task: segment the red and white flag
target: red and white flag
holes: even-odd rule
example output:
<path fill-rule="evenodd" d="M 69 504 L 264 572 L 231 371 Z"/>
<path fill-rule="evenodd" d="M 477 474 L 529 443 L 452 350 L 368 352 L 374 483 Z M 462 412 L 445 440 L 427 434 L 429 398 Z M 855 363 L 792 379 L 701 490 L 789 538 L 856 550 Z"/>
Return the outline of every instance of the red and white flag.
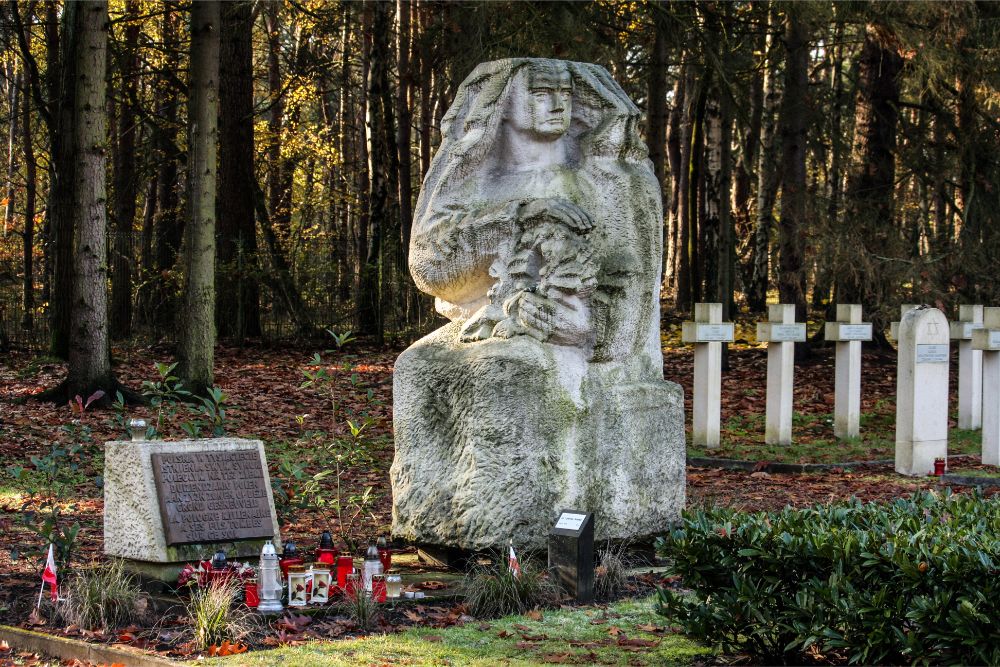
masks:
<path fill-rule="evenodd" d="M 42 576 L 42 587 L 39 596 L 39 606 L 46 582 L 50 585 L 50 593 L 53 603 L 58 599 L 57 576 L 57 569 L 54 558 L 54 548 L 50 542 L 46 564 Z"/>
<path fill-rule="evenodd" d="M 515 578 L 519 577 L 521 570 L 511 539 L 509 546 L 509 570 Z"/>

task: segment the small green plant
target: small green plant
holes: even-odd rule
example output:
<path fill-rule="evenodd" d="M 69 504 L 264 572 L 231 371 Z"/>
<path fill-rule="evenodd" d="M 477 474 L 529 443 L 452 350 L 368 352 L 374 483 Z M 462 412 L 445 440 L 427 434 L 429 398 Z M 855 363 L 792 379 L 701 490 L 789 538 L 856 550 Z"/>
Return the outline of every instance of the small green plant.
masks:
<path fill-rule="evenodd" d="M 105 631 L 140 622 L 146 613 L 145 599 L 134 578 L 125 571 L 121 561 L 115 560 L 111 564 L 77 572 L 62 589 L 63 598 L 57 608 L 58 615 L 65 623 L 78 625 L 86 629 L 100 629 Z"/>
<path fill-rule="evenodd" d="M 243 584 L 237 579 L 214 580 L 210 585 L 196 588 L 186 606 L 187 614 L 191 623 L 194 642 L 198 649 L 203 650 L 227 640 L 235 643 L 247 636 L 253 631 L 254 625 L 251 613 L 237 602 Z"/>
<path fill-rule="evenodd" d="M 381 618 L 382 612 L 380 605 L 370 594 L 361 587 L 356 587 L 351 594 L 346 594 L 340 602 L 338 606 L 340 613 L 349 618 L 361 629 L 368 631 L 373 629 L 378 623 Z"/>
<path fill-rule="evenodd" d="M 146 438 L 153 439 L 157 437 L 163 432 L 165 418 L 171 417 L 176 413 L 178 404 L 190 397 L 190 393 L 183 389 L 181 381 L 173 373 L 177 366 L 176 362 L 172 364 L 157 362 L 155 366 L 159 379 L 155 381 L 144 381 L 142 385 L 142 393 L 156 413 L 154 424 L 149 425 Z"/>
<path fill-rule="evenodd" d="M 520 559 L 520 575 L 516 574 L 509 569 L 507 558 L 498 550 L 487 563 L 475 563 L 466 574 L 460 588 L 470 612 L 480 618 L 500 617 L 512 614 L 522 614 L 532 609 L 551 607 L 560 600 L 560 593 L 545 569 L 538 567 L 530 557 Z"/>
<path fill-rule="evenodd" d="M 324 506 L 326 497 L 322 484 L 323 480 L 331 474 L 331 470 L 327 469 L 314 473 L 308 472 L 309 464 L 301 459 L 296 452 L 283 452 L 278 460 L 276 473 L 270 477 L 276 512 L 281 525 L 286 524 L 296 510 L 315 509 Z"/>
<path fill-rule="evenodd" d="M 40 555 L 46 552 L 50 542 L 55 548 L 57 561 L 64 568 L 69 568 L 80 526 L 79 522 L 66 520 L 64 514 L 76 509 L 77 486 L 87 481 L 81 470 L 81 463 L 85 457 L 91 456 L 89 449 L 92 445 L 91 429 L 84 421 L 87 408 L 95 401 L 104 396 L 104 392 L 96 392 L 85 401 L 79 395 L 69 402 L 74 419 L 61 427 L 69 444 L 55 441 L 47 454 L 29 456 L 30 467 L 19 465 L 8 466 L 7 471 L 21 491 L 24 497 L 20 510 L 20 523 L 42 540 L 40 544 L 12 547 L 11 558 L 17 558 L 23 552 L 33 555 Z M 95 481 L 99 485 L 103 482 L 99 476 Z"/>

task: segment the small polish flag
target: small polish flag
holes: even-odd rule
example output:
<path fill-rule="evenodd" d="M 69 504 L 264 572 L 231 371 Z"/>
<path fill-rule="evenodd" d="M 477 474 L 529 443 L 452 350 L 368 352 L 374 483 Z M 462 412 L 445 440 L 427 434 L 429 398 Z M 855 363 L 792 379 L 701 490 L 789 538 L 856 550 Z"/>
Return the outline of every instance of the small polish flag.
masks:
<path fill-rule="evenodd" d="M 509 546 L 509 570 L 515 578 L 519 577 L 521 570 L 511 539 Z"/>
<path fill-rule="evenodd" d="M 44 591 L 44 587 L 47 582 L 50 586 L 50 593 L 53 603 L 58 599 L 57 578 L 57 568 L 54 559 L 54 551 L 53 544 L 50 543 L 45 569 L 42 574 L 42 586 L 39 595 L 39 600 L 38 605 L 40 605 L 41 598 Z"/>

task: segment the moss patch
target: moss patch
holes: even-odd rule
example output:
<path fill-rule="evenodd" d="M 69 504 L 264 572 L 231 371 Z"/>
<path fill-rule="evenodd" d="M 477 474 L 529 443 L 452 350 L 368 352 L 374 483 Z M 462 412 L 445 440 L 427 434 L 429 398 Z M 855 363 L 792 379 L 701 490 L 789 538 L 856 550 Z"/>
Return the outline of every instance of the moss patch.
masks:
<path fill-rule="evenodd" d="M 206 665 L 247 665 L 252 666 L 293 665 L 297 667 L 400 664 L 411 665 L 468 665 L 473 666 L 571 664 L 641 665 L 687 664 L 711 654 L 710 650 L 682 636 L 665 632 L 663 618 L 655 613 L 651 599 L 621 602 L 604 609 L 591 607 L 545 612 L 540 621 L 517 615 L 486 623 L 473 623 L 446 629 L 419 628 L 392 635 L 375 635 L 355 640 L 323 641 L 206 661 Z"/>

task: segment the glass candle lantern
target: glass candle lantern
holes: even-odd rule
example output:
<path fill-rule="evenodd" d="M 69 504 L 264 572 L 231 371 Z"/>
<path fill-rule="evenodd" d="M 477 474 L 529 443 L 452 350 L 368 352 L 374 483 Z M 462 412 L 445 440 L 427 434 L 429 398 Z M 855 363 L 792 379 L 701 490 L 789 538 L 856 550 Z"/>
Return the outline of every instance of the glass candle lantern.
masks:
<path fill-rule="evenodd" d="M 368 548 L 365 559 L 363 564 L 362 575 L 363 586 L 365 591 L 371 593 L 372 589 L 372 577 L 376 574 L 383 574 L 382 565 L 376 545 L 372 543 Z"/>
<path fill-rule="evenodd" d="M 386 575 L 382 574 L 374 574 L 372 577 L 372 586 L 371 593 L 372 599 L 378 602 L 386 602 L 387 590 Z"/>
<path fill-rule="evenodd" d="M 352 573 L 347 575 L 344 590 L 345 597 L 349 599 L 357 595 L 358 592 L 361 588 L 361 579 L 359 573 Z"/>
<path fill-rule="evenodd" d="M 247 607 L 256 608 L 259 606 L 260 602 L 257 579 L 253 578 L 245 579 L 244 586 L 245 603 Z"/>
<path fill-rule="evenodd" d="M 258 587 L 259 603 L 257 608 L 260 613 L 279 613 L 284 609 L 281 601 L 282 591 L 282 584 L 277 555 L 272 543 L 269 539 L 262 548 L 258 578 Z"/>
<path fill-rule="evenodd" d="M 385 576 L 386 584 L 386 591 L 388 599 L 395 599 L 400 597 L 402 592 L 402 586 L 401 575 L 397 574 L 390 574 Z"/>
<path fill-rule="evenodd" d="M 330 531 L 324 531 L 321 535 L 320 543 L 315 554 L 315 559 L 317 563 L 333 565 L 338 555 L 338 551 L 334 546 Z"/>
<path fill-rule="evenodd" d="M 308 595 L 307 587 L 308 583 L 308 574 L 304 565 L 297 564 L 288 566 L 287 584 L 288 582 L 288 607 L 301 607 L 306 606 Z"/>
<path fill-rule="evenodd" d="M 337 586 L 341 591 L 345 591 L 347 578 L 353 571 L 353 558 L 349 555 L 340 555 L 336 560 L 336 570 Z"/>
<path fill-rule="evenodd" d="M 392 550 L 388 547 L 388 542 L 385 536 L 380 536 L 377 541 L 377 547 L 379 558 L 382 564 L 383 573 L 388 573 L 391 567 Z"/>
<path fill-rule="evenodd" d="M 318 563 L 311 566 L 311 575 L 312 583 L 309 601 L 312 604 L 325 604 L 329 602 L 329 594 L 331 583 L 331 576 L 330 569 L 323 564 Z"/>
<path fill-rule="evenodd" d="M 283 578 L 287 578 L 288 570 L 291 565 L 304 565 L 304 558 L 300 557 L 293 541 L 287 541 L 279 562 L 280 567 L 282 572 Z"/>
<path fill-rule="evenodd" d="M 133 418 L 129 420 L 128 427 L 132 441 L 142 441 L 146 440 L 147 430 L 147 423 L 144 419 L 138 418 Z"/>

